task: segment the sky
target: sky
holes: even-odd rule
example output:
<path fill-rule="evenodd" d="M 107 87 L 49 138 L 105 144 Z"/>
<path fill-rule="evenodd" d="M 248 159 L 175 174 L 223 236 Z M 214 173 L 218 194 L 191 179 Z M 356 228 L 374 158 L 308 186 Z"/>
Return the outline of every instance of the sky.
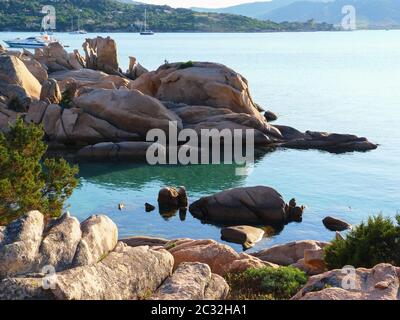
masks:
<path fill-rule="evenodd" d="M 270 1 L 268 0 L 141 0 L 137 1 L 151 4 L 164 5 L 168 5 L 172 7 L 187 7 L 185 8 L 193 7 L 216 8 L 226 7 L 240 4 L 244 3 L 255 2 Z"/>

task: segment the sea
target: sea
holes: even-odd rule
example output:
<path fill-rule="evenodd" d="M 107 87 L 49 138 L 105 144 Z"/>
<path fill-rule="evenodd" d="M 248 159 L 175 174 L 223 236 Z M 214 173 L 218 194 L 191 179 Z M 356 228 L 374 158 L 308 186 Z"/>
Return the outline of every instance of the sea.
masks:
<path fill-rule="evenodd" d="M 129 56 L 134 56 L 146 68 L 153 70 L 166 62 L 207 61 L 225 64 L 240 73 L 248 80 L 252 96 L 264 109 L 274 111 L 279 117 L 277 124 L 289 125 L 303 131 L 309 130 L 356 134 L 380 145 L 377 150 L 364 153 L 356 152 L 337 154 L 313 150 L 278 150 L 261 156 L 247 176 L 237 176 L 235 165 L 154 166 L 131 163 L 89 163 L 80 165 L 79 185 L 66 204 L 66 209 L 82 220 L 94 214 L 106 214 L 118 225 L 120 237 L 139 236 L 151 236 L 171 239 L 184 238 L 221 240 L 220 230 L 222 226 L 203 223 L 189 214 L 162 215 L 156 210 L 147 214 L 143 206 L 147 202 L 156 205 L 158 192 L 164 186 L 185 186 L 191 202 L 208 195 L 230 188 L 263 185 L 275 188 L 288 201 L 295 197 L 298 203 L 306 206 L 302 223 L 289 223 L 281 230 L 273 230 L 266 226 L 266 235 L 251 251 L 256 251 L 286 242 L 309 239 L 329 241 L 336 235 L 324 227 L 322 220 L 330 215 L 356 225 L 373 215 L 382 214 L 393 218 L 400 213 L 400 31 L 386 31 L 373 31 L 293 33 L 160 33 L 153 36 L 142 36 L 132 33 L 74 35 L 56 32 L 56 37 L 71 49 L 82 49 L 83 40 L 99 35 L 111 37 L 117 41 L 119 61 L 122 69 L 128 68 Z M 0 40 L 29 36 L 33 34 L 4 32 L 0 36 Z M 229 244 L 238 251 L 242 251 L 241 245 Z M 120 203 L 126 205 L 123 211 L 117 210 Z"/>

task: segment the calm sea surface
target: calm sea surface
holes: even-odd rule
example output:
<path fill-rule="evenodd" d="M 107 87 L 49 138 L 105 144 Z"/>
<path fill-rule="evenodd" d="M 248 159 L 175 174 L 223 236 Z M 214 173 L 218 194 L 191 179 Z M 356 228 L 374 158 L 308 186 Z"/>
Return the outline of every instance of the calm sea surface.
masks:
<path fill-rule="evenodd" d="M 290 125 L 302 130 L 316 130 L 355 134 L 368 137 L 371 141 L 381 144 L 377 150 L 366 153 L 329 154 L 325 152 L 284 150 L 268 154 L 258 161 L 253 172 L 245 177 L 235 176 L 235 167 L 230 165 L 208 166 L 170 166 L 154 167 L 131 164 L 87 164 L 81 166 L 80 183 L 69 202 L 71 213 L 83 219 L 92 214 L 105 213 L 118 224 L 121 236 L 144 235 L 172 238 L 184 237 L 220 240 L 220 229 L 216 226 L 201 223 L 188 213 L 184 221 L 177 215 L 169 218 L 163 217 L 157 212 L 145 213 L 144 202 L 156 203 L 158 190 L 165 185 L 185 185 L 192 200 L 229 188 L 244 186 L 266 185 L 274 187 L 289 201 L 292 196 L 307 207 L 302 224 L 290 223 L 279 234 L 262 240 L 253 250 L 257 250 L 288 241 L 306 239 L 331 240 L 335 235 L 325 229 L 321 220 L 329 214 L 357 224 L 370 215 L 380 213 L 394 217 L 400 210 L 400 31 L 358 31 L 360 32 L 241 34 L 159 34 L 146 38 L 135 34 L 112 34 L 118 45 L 120 63 L 124 69 L 128 64 L 128 56 L 135 56 L 146 68 L 155 69 L 166 60 L 170 62 L 191 60 L 220 62 L 238 71 L 248 79 L 253 97 L 260 105 L 279 114 L 279 124 Z M 85 38 L 96 35 L 80 35 L 56 34 L 58 38 L 73 48 L 80 48 Z M 28 35 L 20 33 L 0 33 L 0 40 Z M 120 212 L 117 208 L 120 202 L 125 203 L 127 210 Z M 241 250 L 241 246 L 233 245 L 234 249 Z"/>

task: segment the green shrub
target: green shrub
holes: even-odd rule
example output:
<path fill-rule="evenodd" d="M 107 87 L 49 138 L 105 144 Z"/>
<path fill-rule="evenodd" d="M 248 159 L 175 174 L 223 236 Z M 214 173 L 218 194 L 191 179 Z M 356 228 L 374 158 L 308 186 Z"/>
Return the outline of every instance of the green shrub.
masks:
<path fill-rule="evenodd" d="M 390 218 L 385 218 L 381 215 L 370 217 L 366 223 L 362 223 L 349 232 L 345 240 L 334 240 L 331 245 L 325 247 L 325 262 L 330 269 L 337 269 L 349 265 L 356 267 L 360 267 L 371 268 L 380 263 L 389 263 L 400 266 L 400 216 L 396 216 L 397 224 Z"/>
<path fill-rule="evenodd" d="M 187 61 L 189 62 L 182 63 L 180 64 L 178 69 L 180 69 L 180 70 L 194 67 L 194 63 L 191 61 Z"/>
<path fill-rule="evenodd" d="M 302 271 L 293 267 L 279 267 L 281 268 L 263 267 L 265 268 L 253 269 L 249 269 L 243 272 L 235 274 L 229 274 L 226 279 L 231 288 L 230 298 L 236 300 L 282 300 L 289 299 L 297 293 L 307 282 L 307 275 Z"/>
<path fill-rule="evenodd" d="M 78 172 L 78 167 L 70 167 L 68 163 L 63 159 L 59 160 L 49 159 L 42 160 L 47 148 L 43 140 L 44 133 L 42 128 L 33 124 L 27 125 L 19 118 L 16 123 L 10 127 L 10 131 L 5 134 L 0 132 L 0 225 L 8 223 L 31 210 L 38 210 L 48 217 L 58 217 L 62 212 L 64 202 L 72 193 L 77 184 L 75 177 Z"/>

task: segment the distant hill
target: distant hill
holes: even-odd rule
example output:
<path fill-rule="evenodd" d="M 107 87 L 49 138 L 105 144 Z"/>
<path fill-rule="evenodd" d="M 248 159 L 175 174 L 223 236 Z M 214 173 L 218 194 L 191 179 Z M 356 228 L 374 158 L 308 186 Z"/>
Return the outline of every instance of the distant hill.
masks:
<path fill-rule="evenodd" d="M 303 0 L 269 0 L 271 1 L 259 2 L 254 2 L 246 3 L 229 7 L 221 8 L 204 8 L 194 7 L 190 9 L 200 12 L 207 12 L 224 13 L 242 15 L 258 19 L 262 19 L 270 12 L 276 9 L 284 7 L 291 4 Z M 308 0 L 311 2 L 318 2 L 331 1 L 333 0 Z"/>
<path fill-rule="evenodd" d="M 44 5 L 51 4 L 56 8 L 57 16 L 57 31 L 71 31 L 71 20 L 80 17 L 81 28 L 91 32 L 138 32 L 143 25 L 144 13 L 146 8 L 149 28 L 157 32 L 246 32 L 291 31 L 333 30 L 333 26 L 325 23 L 317 24 L 311 21 L 302 23 L 278 23 L 258 20 L 248 17 L 228 14 L 210 13 L 201 13 L 186 9 L 175 9 L 168 6 L 160 6 L 129 3 L 113 0 L 32 0 L 28 1 L 22 0 L 0 0 L 0 31 L 39 31 L 43 15 L 39 12 Z"/>
<path fill-rule="evenodd" d="M 396 27 L 400 26 L 400 0 L 272 0 L 268 2 L 248 3 L 236 6 L 226 8 L 214 9 L 196 8 L 194 9 L 203 12 L 210 10 L 213 12 L 239 14 L 259 19 L 280 22 L 287 21 L 291 22 L 295 21 L 304 22 L 313 19 L 317 22 L 326 22 L 332 24 L 340 24 L 343 17 L 341 10 L 344 5 L 353 5 L 356 9 L 358 26 L 361 27 L 377 28 L 382 27 Z"/>
<path fill-rule="evenodd" d="M 292 3 L 284 7 L 278 8 L 264 15 L 260 18 L 267 20 L 272 20 L 277 22 L 286 21 L 306 21 L 310 19 L 317 21 L 323 21 L 334 24 L 339 24 L 343 16 L 341 12 L 343 6 L 348 5 L 353 5 L 356 9 L 357 22 L 360 27 L 385 27 L 400 26 L 400 0 L 337 0 L 329 3 L 318 3 L 305 1 Z"/>

